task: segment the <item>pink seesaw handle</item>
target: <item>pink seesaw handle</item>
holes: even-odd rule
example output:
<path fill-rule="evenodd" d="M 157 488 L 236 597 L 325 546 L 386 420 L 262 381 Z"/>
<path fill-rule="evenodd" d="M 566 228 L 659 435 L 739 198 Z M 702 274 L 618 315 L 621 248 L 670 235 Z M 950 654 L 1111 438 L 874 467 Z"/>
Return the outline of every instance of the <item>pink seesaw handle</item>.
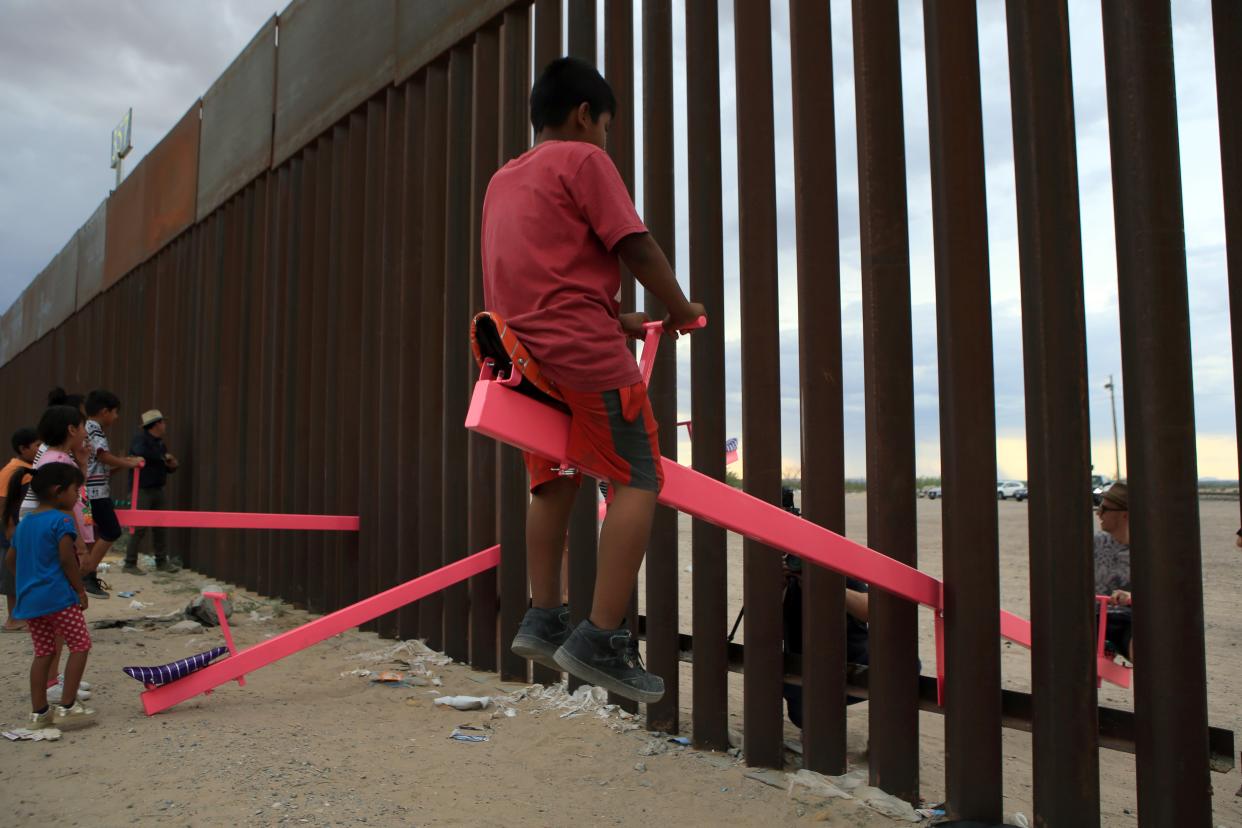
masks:
<path fill-rule="evenodd" d="M 237 652 L 231 633 L 228 620 L 224 611 L 223 602 L 227 597 L 225 593 L 204 591 L 201 595 L 213 601 L 217 614 L 217 619 L 230 654 L 235 656 Z M 236 680 L 239 686 L 245 686 L 245 676 L 238 676 Z"/>
<path fill-rule="evenodd" d="M 649 385 L 650 377 L 654 367 L 654 362 L 660 338 L 664 331 L 664 324 L 662 320 L 644 323 L 645 335 L 643 352 L 640 359 L 640 371 L 644 384 Z M 701 316 L 691 322 L 677 329 L 679 333 L 688 333 L 705 327 L 707 323 L 706 316 Z"/>

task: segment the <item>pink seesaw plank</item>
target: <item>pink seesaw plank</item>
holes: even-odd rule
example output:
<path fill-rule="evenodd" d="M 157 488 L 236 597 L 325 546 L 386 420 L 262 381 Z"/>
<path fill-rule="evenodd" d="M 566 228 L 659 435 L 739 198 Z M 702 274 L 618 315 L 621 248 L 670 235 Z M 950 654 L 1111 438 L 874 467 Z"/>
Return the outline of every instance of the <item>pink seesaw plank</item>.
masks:
<path fill-rule="evenodd" d="M 677 463 L 663 459 L 665 481 L 659 502 L 721 527 L 859 579 L 917 603 L 935 607 L 939 605 L 939 581 L 922 572 L 780 509 Z M 555 459 L 566 460 L 569 420 L 566 415 L 496 382 L 477 382 L 465 426 L 506 443 Z M 598 476 L 598 472 L 584 466 L 585 472 Z"/>
<path fill-rule="evenodd" d="M 682 512 L 847 575 L 937 611 L 937 631 L 943 631 L 941 582 L 933 577 L 731 487 L 664 458 L 662 466 L 666 480 L 658 501 Z M 569 416 L 495 381 L 480 380 L 475 385 L 465 426 L 517 448 L 567 462 Z M 1030 622 L 1004 610 L 1001 617 L 1001 636 L 1030 647 Z M 1129 687 L 1129 672 L 1119 665 L 1105 666 L 1101 658 L 1100 676 L 1123 687 Z M 937 662 L 943 666 L 943 641 L 937 636 Z M 599 476 L 597 471 L 584 467 L 586 474 Z M 943 679 L 942 666 L 938 666 L 938 677 Z"/>
<path fill-rule="evenodd" d="M 274 514 L 260 513 L 122 509 L 115 512 L 122 527 L 156 527 L 210 529 L 249 529 L 327 531 L 358 531 L 360 523 L 359 516 L 336 515 Z"/>
<path fill-rule="evenodd" d="M 141 694 L 145 713 L 149 716 L 170 708 L 201 693 L 209 692 L 215 688 L 403 606 L 496 566 L 500 559 L 500 546 L 493 547 L 470 556 L 250 647 L 169 684 L 147 690 Z"/>

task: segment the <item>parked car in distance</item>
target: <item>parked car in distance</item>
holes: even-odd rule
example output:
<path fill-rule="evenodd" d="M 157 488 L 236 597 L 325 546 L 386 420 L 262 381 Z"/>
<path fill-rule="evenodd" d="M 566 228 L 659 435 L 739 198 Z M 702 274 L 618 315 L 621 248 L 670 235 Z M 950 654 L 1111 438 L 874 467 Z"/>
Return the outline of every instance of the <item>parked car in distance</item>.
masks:
<path fill-rule="evenodd" d="M 1013 498 L 1017 501 L 1022 502 L 1029 498 L 1029 490 L 1026 483 L 1022 481 L 1020 488 L 1013 493 Z"/>
<path fill-rule="evenodd" d="M 1024 499 L 1027 495 L 1027 490 L 1025 484 L 1020 481 L 1009 480 L 999 482 L 997 486 L 997 499 L 1004 500 L 1011 498 L 1018 499 Z M 1021 492 L 1021 498 L 1017 497 Z"/>
<path fill-rule="evenodd" d="M 928 486 L 923 490 L 926 497 L 930 500 L 934 500 L 943 497 L 942 488 L 941 486 Z"/>
<path fill-rule="evenodd" d="M 1092 475 L 1091 480 L 1093 505 L 1099 506 L 1102 500 L 1102 495 L 1112 485 L 1114 481 L 1105 475 Z"/>

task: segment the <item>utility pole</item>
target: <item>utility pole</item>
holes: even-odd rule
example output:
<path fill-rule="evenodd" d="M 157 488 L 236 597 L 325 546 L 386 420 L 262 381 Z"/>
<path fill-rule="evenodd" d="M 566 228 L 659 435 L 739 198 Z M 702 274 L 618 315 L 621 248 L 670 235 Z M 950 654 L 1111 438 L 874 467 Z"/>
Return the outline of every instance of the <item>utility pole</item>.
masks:
<path fill-rule="evenodd" d="M 1108 381 L 1104 387 L 1109 391 L 1111 407 L 1115 457 L 1115 475 L 1114 480 L 1120 480 L 1119 446 L 1117 426 L 1116 406 L 1115 399 L 1115 385 L 1113 381 L 1113 375 L 1109 375 Z"/>
<path fill-rule="evenodd" d="M 111 165 L 116 171 L 115 187 L 119 189 L 123 176 L 123 159 L 128 155 L 132 148 L 131 134 L 132 130 L 132 108 L 130 108 L 124 117 L 112 131 L 111 140 Z"/>

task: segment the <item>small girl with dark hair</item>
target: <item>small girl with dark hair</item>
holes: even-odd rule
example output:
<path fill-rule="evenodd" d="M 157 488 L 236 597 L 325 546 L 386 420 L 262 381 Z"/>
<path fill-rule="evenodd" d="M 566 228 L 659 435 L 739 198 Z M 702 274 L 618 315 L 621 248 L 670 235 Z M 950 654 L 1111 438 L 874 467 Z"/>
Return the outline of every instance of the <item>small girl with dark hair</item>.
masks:
<path fill-rule="evenodd" d="M 83 706 L 77 695 L 92 643 L 81 611 L 89 605 L 74 548 L 77 529 L 70 511 L 79 501 L 84 477 L 76 465 L 53 461 L 34 472 L 29 488 L 37 500 L 37 508 L 21 519 L 3 564 L 17 576 L 17 603 L 13 615 L 26 621 L 32 638 L 34 654 L 29 675 L 32 707 L 28 725 L 32 730 L 52 726 L 63 728 L 91 723 L 95 711 Z M 55 706 L 49 705 L 48 688 L 55 674 L 57 641 L 64 641 L 70 650 L 62 692 Z"/>
<path fill-rule="evenodd" d="M 84 452 L 86 434 L 84 417 L 80 409 L 73 405 L 53 405 L 46 410 L 38 423 L 37 432 L 43 443 L 35 460 L 34 469 L 39 470 L 51 464 L 68 465 L 82 474 L 80 457 Z M 79 565 L 87 558 L 88 546 L 94 542 L 94 534 L 84 498 L 84 489 L 80 489 L 79 501 L 72 505 L 72 515 L 75 523 L 74 546 Z M 19 523 L 39 507 L 39 501 L 32 485 L 21 503 Z M 48 691 L 54 703 L 62 698 L 64 684 L 58 681 L 54 669 Z M 89 698 L 90 686 L 83 686 L 77 695 L 84 700 Z M 56 644 L 53 665 L 59 664 L 61 648 Z"/>

